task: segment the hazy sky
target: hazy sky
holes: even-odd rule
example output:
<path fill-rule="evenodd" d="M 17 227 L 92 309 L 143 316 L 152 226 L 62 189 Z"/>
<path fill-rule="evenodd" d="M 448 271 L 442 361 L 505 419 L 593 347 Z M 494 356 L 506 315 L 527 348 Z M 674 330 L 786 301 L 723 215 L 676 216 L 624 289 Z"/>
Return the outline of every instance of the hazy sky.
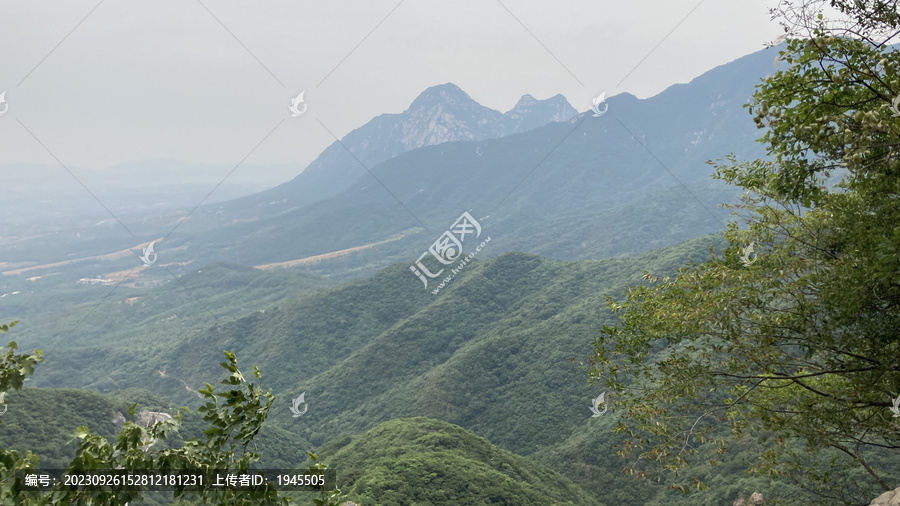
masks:
<path fill-rule="evenodd" d="M 654 1 L 532 0 L 360 0 L 239 2 L 210 0 L 104 0 L 4 1 L 0 25 L 0 92 L 6 91 L 7 113 L 0 118 L 0 165 L 23 162 L 56 165 L 53 155 L 69 167 L 104 168 L 121 162 L 163 157 L 212 163 L 296 164 L 298 172 L 334 140 L 329 131 L 339 138 L 381 113 L 401 112 L 426 87 L 452 81 L 485 106 L 506 112 L 525 93 L 544 99 L 561 92 L 579 112 L 590 108 L 592 96 L 628 92 L 644 99 L 675 83 L 685 82 L 716 66 L 758 50 L 782 33 L 766 13 L 776 0 L 658 0 Z M 291 99 L 304 89 L 308 112 L 294 119 L 288 110 Z"/>

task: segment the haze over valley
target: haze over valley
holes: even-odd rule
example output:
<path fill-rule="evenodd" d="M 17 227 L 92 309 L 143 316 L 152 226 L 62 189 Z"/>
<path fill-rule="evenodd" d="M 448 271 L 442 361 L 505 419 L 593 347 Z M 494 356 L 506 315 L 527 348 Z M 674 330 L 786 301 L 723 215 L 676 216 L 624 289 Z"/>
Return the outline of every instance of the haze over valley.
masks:
<path fill-rule="evenodd" d="M 870 504 L 882 506 L 900 495 L 900 260 L 896 118 L 900 116 L 900 57 L 891 44 L 900 20 L 895 8 L 850 2 L 819 3 L 825 35 L 808 32 L 813 6 L 689 4 L 599 6 L 578 0 L 552 7 L 524 1 L 460 6 L 415 3 L 309 5 L 165 4 L 165 9 L 125 11 L 121 5 L 63 6 L 39 29 L 6 31 L 16 82 L 0 80 L 0 332 L 12 342 L 0 352 L 0 504 L 308 504 L 353 506 L 382 504 L 657 505 Z M 218 470 L 335 477 L 330 487 L 204 488 L 170 490 L 44 486 L 26 474 L 67 468 L 101 473 Z M 37 10 L 23 4 L 11 8 L 16 20 L 38 19 Z M 43 104 L 44 96 L 66 96 L 55 117 Z"/>

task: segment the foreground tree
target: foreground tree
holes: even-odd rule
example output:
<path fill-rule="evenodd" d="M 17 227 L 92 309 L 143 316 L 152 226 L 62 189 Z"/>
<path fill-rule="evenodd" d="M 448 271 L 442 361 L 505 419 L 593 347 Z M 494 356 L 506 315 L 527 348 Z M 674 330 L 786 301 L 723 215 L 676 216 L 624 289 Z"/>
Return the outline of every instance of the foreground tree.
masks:
<path fill-rule="evenodd" d="M 208 400 L 199 410 L 210 427 L 204 431 L 205 440 L 189 440 L 180 448 L 160 448 L 155 444 L 179 429 L 184 413 L 179 412 L 172 418 L 148 428 L 126 421 L 114 442 L 89 432 L 88 427 L 79 427 L 74 437 L 79 441 L 76 455 L 67 470 L 102 469 L 118 469 L 164 471 L 174 469 L 199 470 L 249 470 L 251 464 L 259 459 L 259 455 L 247 449 L 259 432 L 274 401 L 273 394 L 248 381 L 238 367 L 235 354 L 225 351 L 226 362 L 220 364 L 230 375 L 222 382 L 227 388 L 217 391 L 209 384 L 198 392 Z M 23 479 L 28 470 L 39 470 L 38 457 L 29 452 L 24 457 L 16 450 L 0 449 L 0 504 L 39 505 L 72 504 L 117 505 L 140 499 L 142 492 L 114 486 L 104 490 L 55 488 L 49 493 L 23 491 Z M 175 489 L 174 496 L 197 500 L 204 504 L 239 505 L 289 505 L 291 501 L 270 487 L 260 490 L 242 490 L 208 485 L 200 490 Z M 25 379 L 43 359 L 39 349 L 33 354 L 16 354 L 16 342 L 10 342 L 7 348 L 0 351 L 0 405 L 8 391 L 20 389 Z M 313 502 L 321 506 L 336 506 L 342 497 L 339 490 L 323 491 Z M 311 473 L 322 473 L 328 468 L 309 452 L 313 465 L 307 470 Z M 7 332 L 14 324 L 0 326 L 0 332 Z M 260 371 L 254 366 L 254 377 L 260 378 Z M 128 414 L 133 417 L 135 405 Z"/>
<path fill-rule="evenodd" d="M 744 225 L 731 224 L 725 234 L 731 246 L 705 263 L 687 266 L 670 278 L 645 275 L 646 284 L 629 289 L 623 302 L 608 301 L 621 320 L 619 326 L 603 328 L 595 343 L 591 374 L 622 394 L 614 402 L 625 411 L 619 428 L 626 436 L 620 454 L 635 459 L 629 469 L 644 476 L 681 472 L 701 459 L 713 464 L 734 441 L 752 441 L 763 449 L 754 471 L 790 478 L 819 495 L 824 503 L 866 504 L 883 490 L 900 486 L 900 416 L 895 416 L 895 399 L 900 398 L 900 99 L 900 54 L 874 36 L 895 33 L 897 12 L 884 10 L 885 2 L 831 2 L 850 16 L 837 28 L 801 9 L 823 2 L 781 2 L 795 6 L 793 21 L 815 22 L 808 38 L 790 38 L 779 59 L 788 66 L 760 84 L 749 107 L 764 136 L 771 161 L 738 162 L 730 158 L 716 165 L 716 177 L 746 190 L 737 210 Z M 676 479 L 675 488 L 703 487 L 702 481 Z"/>
<path fill-rule="evenodd" d="M 16 354 L 17 347 L 15 342 L 10 342 L 6 348 L 0 348 L 0 412 L 6 413 L 7 396 L 8 392 L 20 389 L 28 376 L 33 373 L 34 367 L 44 361 L 40 350 L 36 350 L 34 354 Z M 37 466 L 38 458 L 29 451 L 24 456 L 18 451 L 0 448 L 0 504 L 13 504 L 13 490 L 9 485 L 12 481 L 15 473 Z M 12 323 L 0 325 L 0 334 L 5 334 L 18 323 L 13 321 Z"/>

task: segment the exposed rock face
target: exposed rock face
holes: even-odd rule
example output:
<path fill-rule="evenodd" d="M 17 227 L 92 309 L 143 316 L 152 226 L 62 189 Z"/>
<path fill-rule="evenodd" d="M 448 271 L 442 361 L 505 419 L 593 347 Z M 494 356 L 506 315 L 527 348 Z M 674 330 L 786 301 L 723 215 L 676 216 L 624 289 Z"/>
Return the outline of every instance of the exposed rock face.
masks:
<path fill-rule="evenodd" d="M 172 418 L 172 416 L 163 412 L 141 411 L 139 415 L 137 423 L 147 428 L 152 427 L 158 423 L 166 421 Z M 157 442 L 154 439 L 143 445 L 142 450 L 146 452 L 151 447 Z"/>
<path fill-rule="evenodd" d="M 870 503 L 870 506 L 900 506 L 900 488 L 890 491 L 888 491 L 879 496 Z"/>
<path fill-rule="evenodd" d="M 136 418 L 135 423 L 146 428 L 150 428 L 157 424 L 171 419 L 173 417 L 167 413 L 148 411 L 144 410 L 139 413 Z M 126 421 L 125 415 L 118 411 L 112 420 L 117 435 L 120 432 Z M 156 443 L 155 439 L 144 444 L 142 448 L 145 452 Z"/>
<path fill-rule="evenodd" d="M 522 132 L 542 126 L 550 122 L 563 122 L 577 115 L 577 112 L 561 94 L 545 100 L 538 100 L 526 93 L 518 102 L 514 108 L 503 114 L 506 120 L 508 132 L 513 133 Z"/>
<path fill-rule="evenodd" d="M 124 416 L 121 412 L 117 412 L 115 416 L 112 421 L 112 422 L 115 427 L 115 431 L 117 435 L 120 432 L 126 420 Z"/>
<path fill-rule="evenodd" d="M 163 422 L 172 418 L 172 416 L 168 414 L 163 412 L 141 411 L 139 415 L 138 423 L 143 426 L 149 428 L 157 424 L 158 423 Z"/>
<path fill-rule="evenodd" d="M 244 208 L 240 215 L 246 218 L 246 209 L 258 209 L 260 205 L 265 213 L 279 214 L 299 205 L 304 205 L 330 197 L 345 189 L 357 179 L 366 175 L 366 168 L 372 168 L 387 160 L 418 148 L 457 141 L 476 141 L 497 138 L 526 131 L 553 122 L 564 122 L 579 114 L 561 94 L 541 101 L 529 95 L 523 96 L 513 109 L 505 113 L 483 106 L 454 84 L 447 83 L 428 88 L 413 101 L 408 109 L 400 113 L 380 115 L 328 147 L 295 179 L 259 194 L 234 201 L 235 209 Z"/>
<path fill-rule="evenodd" d="M 751 494 L 749 498 L 744 499 L 743 495 L 733 502 L 733 506 L 754 506 L 763 505 L 765 502 L 765 497 L 760 493 L 756 492 Z"/>
<path fill-rule="evenodd" d="M 576 111 L 561 94 L 545 100 L 538 100 L 530 95 L 523 96 L 512 110 L 502 113 L 480 105 L 461 89 L 450 83 L 429 88 L 419 95 L 405 112 L 397 115 L 385 115 L 380 118 L 390 118 L 388 139 L 381 139 L 380 146 L 393 139 L 398 139 L 400 145 L 396 151 L 403 152 L 422 147 L 457 141 L 491 139 L 522 132 L 553 122 L 565 121 L 577 115 Z"/>

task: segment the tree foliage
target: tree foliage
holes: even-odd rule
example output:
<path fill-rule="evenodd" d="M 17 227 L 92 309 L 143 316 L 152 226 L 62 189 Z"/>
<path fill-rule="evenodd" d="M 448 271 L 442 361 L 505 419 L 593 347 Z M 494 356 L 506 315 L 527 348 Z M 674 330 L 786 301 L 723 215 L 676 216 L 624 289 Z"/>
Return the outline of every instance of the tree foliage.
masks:
<path fill-rule="evenodd" d="M 32 354 L 16 354 L 17 346 L 15 342 L 10 342 L 6 348 L 0 349 L 0 411 L 6 412 L 7 393 L 12 390 L 17 390 L 21 388 L 25 380 L 33 371 L 35 366 L 43 360 L 41 351 L 37 350 Z M 12 501 L 13 495 L 12 490 L 6 486 L 16 472 L 36 466 L 38 462 L 37 457 L 29 451 L 24 456 L 18 451 L 0 448 L 0 503 L 6 504 Z M 6 333 L 19 322 L 14 321 L 8 324 L 0 325 L 0 333 Z"/>
<path fill-rule="evenodd" d="M 900 92 L 900 53 L 878 41 L 837 36 L 825 20 L 800 9 L 816 2 L 801 2 L 798 19 L 819 20 L 809 37 L 789 39 L 779 58 L 788 66 L 762 82 L 748 107 L 763 135 L 771 159 L 739 162 L 731 158 L 716 164 L 716 177 L 746 190 L 737 209 L 744 224 L 732 223 L 725 234 L 731 246 L 705 263 L 688 265 L 672 277 L 645 276 L 646 284 L 629 289 L 621 303 L 610 299 L 609 306 L 622 318 L 616 327 L 605 326 L 595 342 L 592 375 L 623 393 L 615 403 L 627 412 L 620 429 L 626 436 L 620 454 L 636 459 L 629 469 L 642 476 L 681 472 L 702 458 L 714 465 L 732 442 L 750 437 L 764 448 L 754 470 L 773 476 L 788 476 L 818 494 L 824 502 L 852 504 L 900 484 L 900 421 L 889 412 L 892 399 L 900 394 L 900 201 L 900 115 L 892 101 Z M 854 30 L 871 38 L 896 26 L 896 18 L 865 2 L 833 2 L 850 15 Z M 679 489 L 703 488 L 703 482 L 689 479 L 673 485 Z"/>
<path fill-rule="evenodd" d="M 176 434 L 182 422 L 183 412 L 179 411 L 172 419 L 147 427 L 126 421 L 114 442 L 92 433 L 84 426 L 79 427 L 74 435 L 79 444 L 75 456 L 66 470 L 120 469 L 162 471 L 179 469 L 190 470 L 247 470 L 260 456 L 248 448 L 259 432 L 275 399 L 273 394 L 248 381 L 239 368 L 235 353 L 224 351 L 227 360 L 220 365 L 230 374 L 222 382 L 227 388 L 216 390 L 209 384 L 199 391 L 207 401 L 199 410 L 209 427 L 204 432 L 205 439 L 189 439 L 179 448 L 159 448 L 155 443 Z M 23 456 L 17 451 L 0 449 L 0 503 L 31 505 L 60 504 L 122 504 L 142 498 L 142 492 L 122 487 L 67 489 L 56 485 L 49 493 L 23 491 L 23 481 L 26 471 L 38 469 L 39 458 L 30 452 Z M 204 504 L 253 505 L 289 505 L 291 501 L 269 486 L 259 490 L 239 490 L 207 484 L 197 490 L 175 489 L 174 496 L 198 500 Z M 11 341 L 0 357 L 0 401 L 8 391 L 20 389 L 25 379 L 42 359 L 41 350 L 36 350 L 34 354 L 16 354 L 16 343 Z M 339 490 L 323 491 L 314 504 L 325 506 L 338 504 L 341 494 Z M 309 472 L 321 472 L 328 468 L 311 452 L 312 465 Z M 262 376 L 255 366 L 253 374 L 257 379 Z M 128 415 L 133 417 L 136 405 L 132 405 Z M 0 327 L 5 333 L 14 323 Z"/>

